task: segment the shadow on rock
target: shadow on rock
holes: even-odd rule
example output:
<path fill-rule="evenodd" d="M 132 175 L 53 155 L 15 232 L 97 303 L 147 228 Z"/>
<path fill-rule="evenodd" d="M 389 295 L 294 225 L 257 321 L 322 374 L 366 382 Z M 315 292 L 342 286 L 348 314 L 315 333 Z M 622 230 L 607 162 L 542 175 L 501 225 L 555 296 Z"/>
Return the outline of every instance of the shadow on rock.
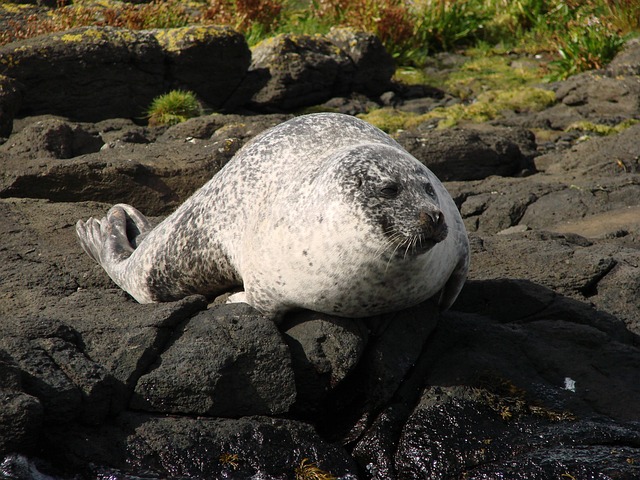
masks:
<path fill-rule="evenodd" d="M 640 369 L 639 337 L 627 330 L 623 322 L 582 302 L 570 299 L 527 280 L 504 280 L 469 281 L 453 310 L 445 314 L 426 344 L 424 353 L 397 393 L 355 445 L 353 455 L 371 478 L 496 478 L 508 471 L 516 478 L 544 479 L 563 474 L 581 478 L 585 475 L 594 476 L 606 471 L 610 478 L 636 478 L 638 467 L 632 460 L 639 455 L 640 423 L 640 388 L 634 379 Z M 509 465 L 519 465 L 517 473 Z"/>

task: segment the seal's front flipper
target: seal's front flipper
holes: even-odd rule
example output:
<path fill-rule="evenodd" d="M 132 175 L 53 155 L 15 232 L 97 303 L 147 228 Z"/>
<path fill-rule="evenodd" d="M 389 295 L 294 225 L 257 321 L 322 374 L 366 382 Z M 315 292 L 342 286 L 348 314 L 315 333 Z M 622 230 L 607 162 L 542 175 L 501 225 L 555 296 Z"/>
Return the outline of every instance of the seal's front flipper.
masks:
<path fill-rule="evenodd" d="M 465 255 L 459 262 L 444 286 L 436 296 L 438 305 L 440 311 L 446 311 L 452 306 L 462 289 L 466 280 L 469 266 L 469 260 L 468 255 Z"/>
<path fill-rule="evenodd" d="M 249 304 L 249 300 L 248 300 L 246 292 L 242 291 L 231 294 L 227 299 L 226 302 L 227 304 L 234 303 L 245 303 Z"/>
<path fill-rule="evenodd" d="M 76 231 L 83 249 L 87 254 L 104 267 L 126 260 L 142 240 L 143 236 L 152 228 L 147 219 L 136 209 L 128 205 L 118 204 L 111 208 L 105 217 L 100 220 L 91 217 L 86 221 L 79 220 L 76 225 Z"/>

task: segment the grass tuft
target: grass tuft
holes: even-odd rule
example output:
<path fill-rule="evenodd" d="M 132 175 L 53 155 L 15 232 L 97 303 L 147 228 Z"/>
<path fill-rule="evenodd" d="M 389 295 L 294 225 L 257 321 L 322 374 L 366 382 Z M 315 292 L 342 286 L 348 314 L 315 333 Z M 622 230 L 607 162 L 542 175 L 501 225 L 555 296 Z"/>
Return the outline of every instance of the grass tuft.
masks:
<path fill-rule="evenodd" d="M 190 118 L 196 117 L 202 114 L 202 108 L 196 97 L 192 92 L 180 90 L 174 90 L 155 98 L 148 110 L 149 125 L 173 125 L 184 121 Z"/>
<path fill-rule="evenodd" d="M 336 480 L 336 477 L 327 472 L 324 471 L 319 468 L 313 463 L 306 458 L 304 458 L 301 462 L 299 466 L 295 468 L 295 480 Z"/>

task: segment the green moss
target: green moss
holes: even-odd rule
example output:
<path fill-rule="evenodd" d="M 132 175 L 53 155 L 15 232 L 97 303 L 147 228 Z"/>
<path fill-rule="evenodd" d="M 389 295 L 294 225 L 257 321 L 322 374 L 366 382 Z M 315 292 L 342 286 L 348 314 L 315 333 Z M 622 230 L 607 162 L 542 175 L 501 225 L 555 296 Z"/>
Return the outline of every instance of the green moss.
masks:
<path fill-rule="evenodd" d="M 451 74 L 445 82 L 447 90 L 463 99 L 474 97 L 485 91 L 498 89 L 505 90 L 519 87 L 541 81 L 544 75 L 542 68 L 524 68 L 517 64 L 512 64 L 509 58 L 501 56 L 491 55 L 472 58 L 459 69 Z"/>
<path fill-rule="evenodd" d="M 67 42 L 79 43 L 83 41 L 84 37 L 81 33 L 78 33 L 74 34 L 65 34 L 60 37 L 61 40 L 66 43 Z"/>
<path fill-rule="evenodd" d="M 388 133 L 393 133 L 403 129 L 411 128 L 430 120 L 438 120 L 438 128 L 449 128 L 464 122 L 482 123 L 499 117 L 506 111 L 525 112 L 542 110 L 555 102 L 555 92 L 533 87 L 522 87 L 511 90 L 499 90 L 486 92 L 478 96 L 476 100 L 468 104 L 457 104 L 447 107 L 440 107 L 421 115 L 410 113 L 388 108 L 383 108 L 358 116 Z"/>
<path fill-rule="evenodd" d="M 418 114 L 409 113 L 390 108 L 381 108 L 357 116 L 360 118 L 388 133 L 394 133 L 400 130 L 402 130 L 413 124 L 415 120 L 419 118 Z"/>
<path fill-rule="evenodd" d="M 435 86 L 433 77 L 427 74 L 424 69 L 420 69 L 412 67 L 400 67 L 396 69 L 393 80 L 409 85 L 430 85 Z"/>
<path fill-rule="evenodd" d="M 23 13 L 27 10 L 37 10 L 33 5 L 27 4 L 5 3 L 0 3 L 0 9 L 8 13 Z"/>
<path fill-rule="evenodd" d="M 587 121 L 581 121 L 573 123 L 567 127 L 566 131 L 579 131 L 593 133 L 599 135 L 605 136 L 619 133 L 636 124 L 640 123 L 640 120 L 632 119 L 628 119 L 616 125 L 611 126 L 611 125 L 598 124 Z"/>
<path fill-rule="evenodd" d="M 150 125 L 171 125 L 179 123 L 191 118 L 201 115 L 202 109 L 195 95 L 191 92 L 179 90 L 175 90 L 154 99 L 148 111 Z"/>
<path fill-rule="evenodd" d="M 95 44 L 103 42 L 108 42 L 114 44 L 121 44 L 128 45 L 135 42 L 139 38 L 136 32 L 124 29 L 109 27 L 97 27 L 91 26 L 89 27 L 84 27 L 53 37 L 65 43 L 72 43 Z"/>
<path fill-rule="evenodd" d="M 484 103 L 492 105 L 497 111 L 508 110 L 519 112 L 530 112 L 541 111 L 556 102 L 556 94 L 552 91 L 535 87 L 522 87 L 509 90 L 496 90 L 483 93 L 478 96 L 476 103 Z"/>
<path fill-rule="evenodd" d="M 210 25 L 208 26 L 192 26 L 179 28 L 159 29 L 154 30 L 153 34 L 164 49 L 168 51 L 179 51 L 186 45 L 196 42 L 204 42 L 212 38 L 229 35 L 233 31 L 228 28 Z"/>

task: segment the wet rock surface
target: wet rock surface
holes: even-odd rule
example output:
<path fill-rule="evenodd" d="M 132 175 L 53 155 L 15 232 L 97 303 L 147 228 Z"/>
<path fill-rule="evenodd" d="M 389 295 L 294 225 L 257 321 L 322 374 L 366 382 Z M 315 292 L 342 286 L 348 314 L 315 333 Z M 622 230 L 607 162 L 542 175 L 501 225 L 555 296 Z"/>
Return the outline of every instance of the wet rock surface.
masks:
<path fill-rule="evenodd" d="M 379 318 L 348 320 L 303 311 L 289 316 L 276 326 L 244 304 L 221 305 L 197 295 L 166 304 L 139 305 L 117 287 L 79 247 L 73 227 L 78 219 L 102 215 L 113 203 L 130 202 L 157 222 L 209 179 L 254 135 L 292 116 L 251 112 L 205 115 L 172 127 L 150 127 L 122 117 L 92 121 L 64 117 L 53 107 L 43 115 L 18 119 L 0 153 L 0 477 L 33 478 L 40 474 L 61 478 L 243 478 L 289 479 L 315 468 L 344 479 L 468 478 L 473 479 L 636 478 L 640 476 L 640 179 L 637 162 L 638 125 L 613 135 L 542 145 L 531 130 L 543 125 L 558 129 L 577 119 L 640 119 L 636 88 L 634 43 L 606 71 L 584 74 L 552 86 L 559 102 L 543 112 L 510 116 L 508 121 L 436 132 L 426 123 L 396 135 L 399 142 L 442 177 L 459 207 L 471 237 L 472 257 L 469 279 L 453 309 L 440 315 L 430 302 Z M 357 113 L 369 103 L 433 99 L 433 92 L 368 93 L 357 70 L 367 71 L 379 51 L 370 36 L 335 31 L 332 42 L 346 42 L 338 54 L 325 40 L 309 39 L 286 46 L 300 60 L 300 76 L 282 82 L 306 82 L 307 54 L 344 76 L 331 78 L 323 98 L 310 100 Z M 188 72 L 192 56 L 175 57 L 176 72 Z M 302 86 L 297 97 L 288 84 L 283 97 L 295 102 L 307 96 Z M 254 93 L 246 85 L 230 95 Z M 286 110 L 281 103 L 276 102 L 263 109 Z M 355 40 L 362 42 L 363 50 L 352 49 Z"/>

